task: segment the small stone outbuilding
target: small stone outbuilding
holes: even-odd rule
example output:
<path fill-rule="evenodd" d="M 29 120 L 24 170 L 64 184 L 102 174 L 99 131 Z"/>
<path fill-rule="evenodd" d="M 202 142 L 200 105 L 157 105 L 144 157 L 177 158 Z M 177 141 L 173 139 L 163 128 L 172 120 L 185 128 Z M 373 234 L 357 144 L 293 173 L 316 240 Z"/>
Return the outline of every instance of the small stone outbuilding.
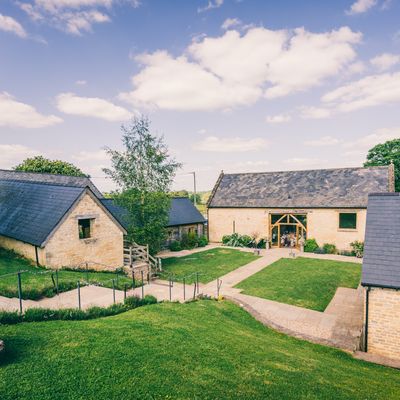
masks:
<path fill-rule="evenodd" d="M 35 261 L 39 265 L 57 268 L 66 266 L 77 267 L 89 263 L 91 268 L 108 269 L 115 269 L 123 266 L 123 238 L 126 233 L 124 228 L 101 201 L 103 196 L 88 178 L 72 177 L 59 175 L 30 173 L 0 170 L 0 247 L 12 250 Z"/>
<path fill-rule="evenodd" d="M 363 264 L 361 285 L 365 287 L 364 348 L 367 352 L 400 361 L 400 193 L 379 193 L 370 195 L 367 212 L 366 233 Z"/>
<path fill-rule="evenodd" d="M 168 237 L 168 242 L 182 239 L 182 235 L 192 233 L 199 237 L 205 234 L 205 228 L 206 220 L 196 207 L 194 205 L 188 197 L 176 197 L 171 199 L 171 204 L 169 212 L 169 220 L 167 225 Z"/>
<path fill-rule="evenodd" d="M 272 247 L 293 246 L 299 247 L 300 239 L 314 238 L 321 247 L 324 243 L 334 244 L 340 250 L 350 250 L 351 242 L 364 240 L 368 193 L 394 191 L 394 172 L 393 165 L 380 167 L 324 169 L 318 170 L 290 171 L 251 173 L 221 174 L 213 190 L 208 203 L 208 219 L 209 241 L 220 242 L 223 236 L 235 233 L 249 235 L 267 240 Z"/>

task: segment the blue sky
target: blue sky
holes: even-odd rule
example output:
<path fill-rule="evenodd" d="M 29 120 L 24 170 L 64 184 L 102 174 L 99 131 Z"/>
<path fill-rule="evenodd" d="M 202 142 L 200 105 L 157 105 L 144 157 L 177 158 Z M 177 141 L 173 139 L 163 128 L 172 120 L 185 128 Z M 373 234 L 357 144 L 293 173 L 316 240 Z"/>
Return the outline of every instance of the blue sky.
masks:
<path fill-rule="evenodd" d="M 73 162 L 91 175 L 101 190 L 114 188 L 101 171 L 108 163 L 103 147 L 120 148 L 120 125 L 139 112 L 148 115 L 155 133 L 163 134 L 172 152 L 184 165 L 176 178 L 175 188 L 191 189 L 192 179 L 186 172 L 197 171 L 199 189 L 211 189 L 220 170 L 235 172 L 361 166 L 369 147 L 400 135 L 400 5 L 398 0 L 309 1 L 203 0 L 193 1 L 109 0 L 1 0 L 0 8 L 0 168 L 10 168 L 26 157 L 38 154 Z"/>

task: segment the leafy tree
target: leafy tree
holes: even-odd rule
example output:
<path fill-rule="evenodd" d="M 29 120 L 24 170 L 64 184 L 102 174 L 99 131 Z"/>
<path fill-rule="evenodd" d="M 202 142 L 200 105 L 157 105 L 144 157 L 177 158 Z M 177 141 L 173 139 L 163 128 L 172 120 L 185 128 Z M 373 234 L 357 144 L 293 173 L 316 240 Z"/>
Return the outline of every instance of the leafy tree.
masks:
<path fill-rule="evenodd" d="M 196 196 L 193 192 L 189 197 L 192 202 L 194 203 L 195 197 L 196 199 L 196 204 L 202 204 L 202 199 L 200 195 L 201 194 L 196 193 Z"/>
<path fill-rule="evenodd" d="M 178 191 L 174 191 L 170 192 L 171 197 L 189 197 L 189 192 L 186 190 L 180 190 Z"/>
<path fill-rule="evenodd" d="M 45 173 L 58 174 L 72 176 L 84 177 L 88 177 L 88 175 L 84 174 L 79 168 L 70 163 L 64 161 L 58 160 L 53 160 L 47 159 L 42 156 L 37 156 L 25 159 L 24 161 L 12 169 L 17 171 L 30 172 Z"/>
<path fill-rule="evenodd" d="M 150 122 L 146 117 L 132 119 L 130 124 L 122 127 L 122 142 L 124 147 L 123 152 L 106 148 L 107 153 L 111 156 L 111 168 L 104 169 L 105 173 L 117 183 L 119 190 L 115 195 L 116 202 L 128 211 L 129 226 L 128 231 L 128 238 L 140 244 L 149 244 L 150 252 L 153 254 L 157 252 L 166 238 L 166 227 L 170 204 L 169 189 L 176 172 L 180 165 L 169 153 L 163 138 L 152 134 L 150 130 Z"/>
<path fill-rule="evenodd" d="M 400 190 L 400 139 L 395 139 L 386 142 L 382 144 L 378 144 L 368 151 L 367 160 L 364 164 L 365 167 L 372 166 L 386 166 L 393 162 L 395 170 L 395 189 L 398 193 Z"/>
<path fill-rule="evenodd" d="M 113 179 L 121 189 L 136 189 L 143 193 L 156 191 L 167 193 L 177 170 L 181 165 L 170 155 L 167 147 L 164 142 L 164 138 L 151 134 L 150 129 L 150 122 L 148 118 L 142 117 L 133 119 L 129 125 L 122 125 L 122 140 L 125 151 L 119 151 L 106 148 L 106 152 L 111 156 L 111 161 L 112 167 L 102 170 Z"/>

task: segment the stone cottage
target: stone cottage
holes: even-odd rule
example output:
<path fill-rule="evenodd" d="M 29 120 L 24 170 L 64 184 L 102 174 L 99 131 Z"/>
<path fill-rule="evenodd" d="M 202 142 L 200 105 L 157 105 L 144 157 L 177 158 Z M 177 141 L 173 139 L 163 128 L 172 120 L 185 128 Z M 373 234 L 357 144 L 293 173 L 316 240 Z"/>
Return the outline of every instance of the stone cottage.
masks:
<path fill-rule="evenodd" d="M 121 267 L 123 263 L 123 238 L 126 233 L 124 228 L 101 201 L 103 196 L 88 178 L 73 177 L 57 175 L 19 172 L 1 170 L 0 175 L 0 247 L 11 249 L 34 261 L 39 265 L 44 265 L 55 268 L 70 266 L 76 267 L 88 262 L 92 268 L 110 269 Z"/>
<path fill-rule="evenodd" d="M 400 193 L 380 193 L 370 195 L 368 203 L 365 245 L 361 283 L 365 288 L 364 343 L 366 352 L 400 360 Z"/>
<path fill-rule="evenodd" d="M 291 245 L 298 247 L 301 238 L 314 238 L 321 247 L 325 243 L 335 244 L 339 250 L 349 250 L 351 242 L 364 240 L 368 194 L 372 192 L 394 192 L 394 169 L 391 165 L 382 167 L 326 169 L 314 170 L 227 174 L 221 173 L 212 192 L 208 204 L 208 219 L 209 239 L 213 242 L 220 242 L 223 235 L 235 233 L 261 237 L 269 241 L 271 247 L 279 247 Z M 287 241 L 288 236 L 291 240 Z"/>

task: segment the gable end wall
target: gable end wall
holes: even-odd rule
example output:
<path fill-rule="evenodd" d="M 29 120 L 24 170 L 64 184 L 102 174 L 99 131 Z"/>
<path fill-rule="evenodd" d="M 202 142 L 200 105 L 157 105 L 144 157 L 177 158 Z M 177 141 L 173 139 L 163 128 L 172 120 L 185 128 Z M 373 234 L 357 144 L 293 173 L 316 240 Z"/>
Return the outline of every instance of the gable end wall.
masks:
<path fill-rule="evenodd" d="M 64 266 L 76 267 L 88 262 L 90 268 L 105 269 L 114 269 L 123 266 L 123 233 L 113 220 L 110 217 L 93 199 L 89 194 L 85 194 L 72 211 L 62 223 L 47 243 L 45 247 L 45 253 L 46 265 L 50 267 L 57 268 Z M 86 216 L 91 217 L 95 217 L 92 226 L 92 237 L 89 239 L 79 239 L 78 217 L 82 218 Z"/>

